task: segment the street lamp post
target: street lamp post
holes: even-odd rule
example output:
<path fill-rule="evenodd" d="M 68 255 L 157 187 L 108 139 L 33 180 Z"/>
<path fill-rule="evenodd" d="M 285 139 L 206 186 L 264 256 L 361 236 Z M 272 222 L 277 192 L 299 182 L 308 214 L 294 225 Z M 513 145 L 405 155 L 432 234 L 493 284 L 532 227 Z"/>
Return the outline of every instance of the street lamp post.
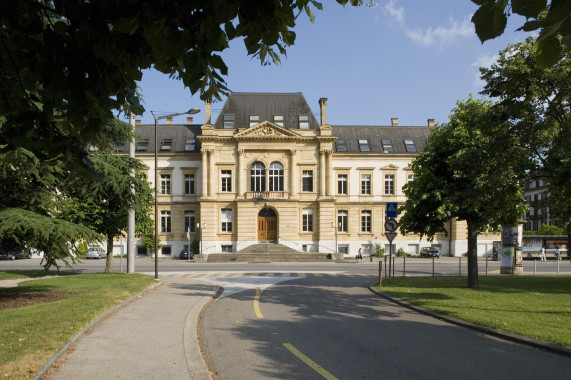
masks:
<path fill-rule="evenodd" d="M 331 222 L 331 227 L 334 228 L 335 236 L 335 253 L 338 253 L 338 228 L 336 228 L 335 223 L 336 222 Z M 340 223 L 339 224 L 340 226 Z"/>
<path fill-rule="evenodd" d="M 185 112 L 157 116 L 152 110 L 151 113 L 154 118 L 154 137 L 155 141 L 154 154 L 155 183 L 154 196 L 154 206 L 155 238 L 154 244 L 155 258 L 155 280 L 159 280 L 158 269 L 158 146 L 159 148 L 157 132 L 158 128 L 158 120 L 188 114 L 195 114 L 201 111 L 197 108 L 193 108 Z"/>

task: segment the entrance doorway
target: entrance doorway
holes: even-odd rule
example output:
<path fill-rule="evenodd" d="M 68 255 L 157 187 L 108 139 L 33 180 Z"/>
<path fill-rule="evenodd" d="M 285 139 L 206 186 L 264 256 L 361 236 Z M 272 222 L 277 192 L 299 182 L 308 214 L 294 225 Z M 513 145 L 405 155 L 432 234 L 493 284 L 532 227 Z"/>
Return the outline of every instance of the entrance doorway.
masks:
<path fill-rule="evenodd" d="M 267 208 L 263 208 L 258 214 L 258 241 L 277 241 L 277 216 L 274 210 Z"/>

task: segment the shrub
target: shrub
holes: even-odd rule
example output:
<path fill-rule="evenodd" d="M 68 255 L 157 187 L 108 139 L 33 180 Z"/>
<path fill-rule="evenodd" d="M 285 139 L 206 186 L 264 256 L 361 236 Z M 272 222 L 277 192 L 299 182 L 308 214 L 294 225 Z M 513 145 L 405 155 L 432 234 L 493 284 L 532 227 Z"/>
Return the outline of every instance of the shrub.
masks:
<path fill-rule="evenodd" d="M 399 248 L 396 253 L 398 257 L 403 257 L 407 256 L 407 255 L 406 251 L 402 248 Z"/>
<path fill-rule="evenodd" d="M 385 249 L 381 244 L 377 243 L 373 246 L 375 246 L 374 253 L 373 255 L 377 257 L 384 257 L 385 251 Z"/>

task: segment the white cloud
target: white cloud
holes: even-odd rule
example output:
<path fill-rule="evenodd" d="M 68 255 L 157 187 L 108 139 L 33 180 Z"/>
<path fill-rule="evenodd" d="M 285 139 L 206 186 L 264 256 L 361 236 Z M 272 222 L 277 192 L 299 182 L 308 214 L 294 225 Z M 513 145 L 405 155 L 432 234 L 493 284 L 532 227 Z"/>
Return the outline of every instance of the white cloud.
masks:
<path fill-rule="evenodd" d="M 390 16 L 394 18 L 401 26 L 404 25 L 404 8 L 396 6 L 396 0 L 391 0 L 390 2 L 385 5 L 384 9 L 388 12 Z"/>
<path fill-rule="evenodd" d="M 471 67 L 476 68 L 476 71 L 474 75 L 474 86 L 478 89 L 483 89 L 486 83 L 486 82 L 480 79 L 480 74 L 479 67 L 485 67 L 489 68 L 496 62 L 499 57 L 498 53 L 492 55 L 485 55 L 479 56 L 475 62 L 471 64 Z"/>
<path fill-rule="evenodd" d="M 441 45 L 452 42 L 458 37 L 470 37 L 475 35 L 473 27 L 469 18 L 464 19 L 461 23 L 451 18 L 449 27 L 445 27 L 439 26 L 434 29 L 431 27 L 425 30 L 413 29 L 404 28 L 404 32 L 410 39 L 423 46 L 431 46 L 435 44 Z"/>
<path fill-rule="evenodd" d="M 474 28 L 470 20 L 471 15 L 467 17 L 461 22 L 458 21 L 451 17 L 449 20 L 449 27 L 439 26 L 435 28 L 429 27 L 425 30 L 417 28 L 411 28 L 405 24 L 405 11 L 403 7 L 399 6 L 397 0 L 391 0 L 384 6 L 384 10 L 392 19 L 397 22 L 399 28 L 401 28 L 405 35 L 415 42 L 423 46 L 430 46 L 437 44 L 441 46 L 445 44 L 453 41 L 458 37 L 471 37 L 475 35 Z"/>

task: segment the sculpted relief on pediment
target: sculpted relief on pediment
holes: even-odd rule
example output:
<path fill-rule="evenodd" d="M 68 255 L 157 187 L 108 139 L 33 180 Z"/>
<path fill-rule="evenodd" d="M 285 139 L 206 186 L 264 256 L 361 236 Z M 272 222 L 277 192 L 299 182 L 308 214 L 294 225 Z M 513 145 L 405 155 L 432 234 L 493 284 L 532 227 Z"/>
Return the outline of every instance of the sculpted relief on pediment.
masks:
<path fill-rule="evenodd" d="M 262 138 L 266 137 L 271 138 L 294 138 L 298 137 L 298 134 L 276 125 L 269 122 L 265 122 L 252 127 L 240 132 L 235 135 L 236 138 Z"/>

